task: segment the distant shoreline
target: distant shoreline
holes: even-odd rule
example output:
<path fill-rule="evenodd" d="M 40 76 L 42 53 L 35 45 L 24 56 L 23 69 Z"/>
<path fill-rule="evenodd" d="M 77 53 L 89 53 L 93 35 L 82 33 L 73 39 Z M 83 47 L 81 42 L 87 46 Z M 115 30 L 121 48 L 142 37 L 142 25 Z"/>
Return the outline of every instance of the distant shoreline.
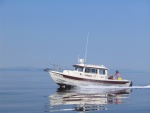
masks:
<path fill-rule="evenodd" d="M 43 71 L 47 68 L 41 68 L 27 67 L 16 67 L 8 68 L 10 67 L 6 68 L 8 67 L 4 68 L 0 68 L 0 71 Z M 146 71 L 139 70 L 129 69 L 117 69 L 122 73 L 150 73 L 150 72 Z M 114 74 L 116 69 L 110 69 L 109 68 L 110 72 L 109 74 Z"/>
<path fill-rule="evenodd" d="M 43 71 L 43 68 L 0 68 L 0 71 Z"/>

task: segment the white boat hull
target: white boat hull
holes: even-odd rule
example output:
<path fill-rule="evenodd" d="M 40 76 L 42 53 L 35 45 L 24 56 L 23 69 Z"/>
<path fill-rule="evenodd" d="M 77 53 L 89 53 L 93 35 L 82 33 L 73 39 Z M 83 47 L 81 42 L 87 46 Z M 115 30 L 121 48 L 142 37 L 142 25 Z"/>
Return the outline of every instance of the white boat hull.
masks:
<path fill-rule="evenodd" d="M 49 73 L 52 78 L 58 85 L 63 86 L 74 86 L 72 87 L 81 86 L 93 85 L 100 86 L 114 86 L 123 87 L 127 87 L 131 86 L 132 82 L 129 80 L 109 80 L 111 79 L 101 80 L 91 79 L 79 77 L 78 76 L 68 75 L 60 72 L 54 71 L 49 71 Z"/>

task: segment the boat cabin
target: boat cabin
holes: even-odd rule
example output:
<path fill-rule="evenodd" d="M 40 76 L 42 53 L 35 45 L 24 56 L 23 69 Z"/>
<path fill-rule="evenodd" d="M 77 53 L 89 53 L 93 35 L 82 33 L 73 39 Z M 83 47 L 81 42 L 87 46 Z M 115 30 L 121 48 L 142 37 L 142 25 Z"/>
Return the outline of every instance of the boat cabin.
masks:
<path fill-rule="evenodd" d="M 101 66 L 95 65 L 79 64 L 75 64 L 77 65 L 72 65 L 76 68 L 75 69 L 74 71 L 86 73 L 92 74 L 105 75 L 107 76 L 108 73 L 108 69 L 102 65 Z"/>
<path fill-rule="evenodd" d="M 101 65 L 97 65 L 85 64 L 85 62 L 82 62 L 85 60 L 80 60 L 83 61 L 78 64 L 73 65 L 74 69 L 75 70 L 64 70 L 63 73 L 67 75 L 70 75 L 75 77 L 79 77 L 87 79 L 91 79 L 104 80 L 108 79 L 108 70 L 105 66 Z"/>

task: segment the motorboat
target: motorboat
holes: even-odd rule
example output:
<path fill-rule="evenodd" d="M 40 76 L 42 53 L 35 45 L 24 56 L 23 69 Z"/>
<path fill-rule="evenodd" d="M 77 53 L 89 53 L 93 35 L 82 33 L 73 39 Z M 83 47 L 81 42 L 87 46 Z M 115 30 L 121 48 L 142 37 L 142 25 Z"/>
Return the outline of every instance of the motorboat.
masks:
<path fill-rule="evenodd" d="M 111 86 L 124 87 L 128 87 L 132 86 L 132 82 L 131 80 L 127 80 L 120 78 L 114 78 L 114 77 L 109 75 L 108 68 L 107 68 L 103 65 L 98 65 L 86 64 L 84 59 L 79 59 L 78 63 L 72 66 L 75 68 L 72 70 L 64 69 L 66 70 L 59 71 L 60 67 L 57 65 L 54 66 L 58 68 L 55 70 L 50 69 L 46 69 L 47 73 L 48 71 L 50 75 L 54 82 L 60 86 L 60 87 L 64 88 L 69 87 L 86 86 L 90 85 L 103 86 Z"/>

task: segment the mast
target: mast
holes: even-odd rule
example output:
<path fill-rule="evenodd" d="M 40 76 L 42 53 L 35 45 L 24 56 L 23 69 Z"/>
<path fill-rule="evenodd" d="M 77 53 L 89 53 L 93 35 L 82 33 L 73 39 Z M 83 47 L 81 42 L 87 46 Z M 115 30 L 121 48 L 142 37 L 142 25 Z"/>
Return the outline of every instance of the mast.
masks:
<path fill-rule="evenodd" d="M 86 63 L 86 59 L 88 50 L 88 43 L 89 33 L 88 31 L 87 40 L 86 46 L 85 57 L 85 61 Z"/>

